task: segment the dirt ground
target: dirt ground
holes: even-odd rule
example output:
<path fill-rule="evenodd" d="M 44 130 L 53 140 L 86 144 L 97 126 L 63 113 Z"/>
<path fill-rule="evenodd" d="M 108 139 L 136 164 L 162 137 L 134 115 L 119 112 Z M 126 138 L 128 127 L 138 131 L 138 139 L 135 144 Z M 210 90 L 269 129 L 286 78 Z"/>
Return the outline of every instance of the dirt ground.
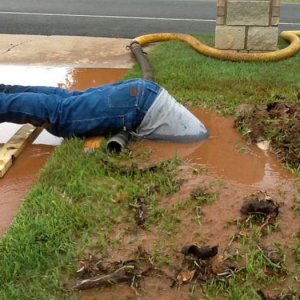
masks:
<path fill-rule="evenodd" d="M 227 285 L 229 280 L 238 274 L 243 278 L 243 273 L 247 268 L 245 258 L 252 254 L 244 247 L 251 239 L 251 250 L 264 256 L 271 264 L 264 269 L 265 275 L 274 275 L 280 283 L 269 286 L 258 282 L 257 297 L 267 296 L 265 299 L 281 299 L 278 295 L 292 296 L 285 291 L 298 285 L 293 278 L 298 272 L 293 251 L 296 240 L 295 234 L 300 230 L 300 222 L 293 210 L 295 203 L 295 199 L 299 199 L 299 194 L 292 175 L 283 168 L 273 154 L 246 143 L 234 128 L 234 118 L 225 118 L 204 110 L 193 110 L 210 130 L 210 138 L 205 141 L 187 146 L 147 141 L 132 143 L 132 151 L 138 158 L 140 149 L 151 154 L 146 160 L 152 162 L 168 159 L 176 153 L 183 161 L 180 166 L 179 178 L 180 188 L 175 194 L 160 199 L 159 207 L 176 212 L 178 219 L 176 230 L 169 235 L 157 228 L 144 226 L 147 221 L 147 199 L 139 199 L 139 206 L 136 210 L 137 220 L 136 228 L 131 230 L 117 229 L 114 235 L 122 237 L 122 243 L 106 258 L 90 253 L 78 261 L 79 276 L 71 282 L 76 286 L 74 296 L 79 299 L 206 299 L 210 282 L 218 283 L 211 289 L 216 289 L 219 284 Z M 272 211 L 256 218 L 242 214 L 243 203 L 254 199 L 275 205 Z M 169 262 L 161 265 L 154 262 L 155 258 L 150 254 L 157 243 L 161 244 L 160 256 Z M 220 293 L 215 299 L 224 299 L 224 293 Z M 285 260 L 278 254 L 284 249 Z M 202 258 L 203 250 L 206 256 Z"/>
<path fill-rule="evenodd" d="M 271 149 L 278 157 L 282 161 L 298 169 L 300 165 L 300 107 L 300 103 L 291 104 L 284 102 L 273 102 L 266 105 L 258 106 L 243 114 L 237 119 L 236 126 L 247 130 L 247 134 L 251 140 L 251 141 L 256 143 L 265 140 L 270 141 Z M 300 92 L 298 96 L 300 99 Z"/>

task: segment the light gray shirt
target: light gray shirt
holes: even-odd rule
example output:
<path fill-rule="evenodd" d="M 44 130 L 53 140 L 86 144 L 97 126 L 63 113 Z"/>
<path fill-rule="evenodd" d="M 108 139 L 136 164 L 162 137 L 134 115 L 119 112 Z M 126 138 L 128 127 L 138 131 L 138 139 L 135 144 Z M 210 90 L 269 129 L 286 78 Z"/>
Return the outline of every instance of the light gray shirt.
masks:
<path fill-rule="evenodd" d="M 141 123 L 136 130 L 136 132 L 130 132 L 135 136 L 147 139 L 156 139 L 183 142 L 198 141 L 208 137 L 208 132 L 204 124 L 182 105 L 175 100 L 164 88 L 162 88 L 156 99 L 150 107 Z"/>

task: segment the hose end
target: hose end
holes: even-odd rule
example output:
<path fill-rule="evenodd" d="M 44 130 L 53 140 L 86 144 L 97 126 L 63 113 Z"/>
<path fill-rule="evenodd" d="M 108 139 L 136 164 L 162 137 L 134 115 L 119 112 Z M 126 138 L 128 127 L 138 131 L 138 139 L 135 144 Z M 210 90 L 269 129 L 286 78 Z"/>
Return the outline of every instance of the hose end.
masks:
<path fill-rule="evenodd" d="M 119 153 L 126 147 L 129 140 L 130 135 L 129 133 L 125 131 L 121 131 L 108 140 L 106 147 L 108 153 Z"/>

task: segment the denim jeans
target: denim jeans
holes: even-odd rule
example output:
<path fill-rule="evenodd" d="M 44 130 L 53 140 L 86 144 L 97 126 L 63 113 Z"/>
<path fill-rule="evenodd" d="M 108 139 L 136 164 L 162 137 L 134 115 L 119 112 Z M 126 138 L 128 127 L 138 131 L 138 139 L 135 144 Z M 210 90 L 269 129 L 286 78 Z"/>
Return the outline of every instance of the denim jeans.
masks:
<path fill-rule="evenodd" d="M 149 108 L 157 96 L 160 90 L 160 86 L 151 81 L 140 79 L 132 79 L 89 89 L 81 91 L 69 91 L 64 89 L 51 87 L 17 86 L 0 85 L 0 122 L 26 123 L 30 123 L 36 126 L 43 126 L 47 123 L 46 128 L 50 133 L 62 137 L 112 134 L 121 130 L 134 131 L 141 122 Z"/>

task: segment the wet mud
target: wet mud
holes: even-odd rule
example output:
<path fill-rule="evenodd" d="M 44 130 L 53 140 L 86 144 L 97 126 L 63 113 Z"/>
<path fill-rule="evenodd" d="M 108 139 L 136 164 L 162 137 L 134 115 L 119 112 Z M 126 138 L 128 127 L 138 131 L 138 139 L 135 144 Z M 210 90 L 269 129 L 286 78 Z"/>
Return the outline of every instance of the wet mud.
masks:
<path fill-rule="evenodd" d="M 293 166 L 298 169 L 300 165 L 300 153 L 299 149 L 300 141 L 300 103 L 291 104 L 284 102 L 273 102 L 266 105 L 262 105 L 255 107 L 248 112 L 243 112 L 236 121 L 235 125 L 243 130 L 246 127 L 248 131 L 248 135 L 251 140 L 256 143 L 261 141 L 268 140 L 271 146 L 271 150 L 277 155 L 280 160 Z"/>
<path fill-rule="evenodd" d="M 284 171 L 282 167 L 274 155 L 260 150 L 254 145 L 248 145 L 234 127 L 234 118 L 221 116 L 209 110 L 197 109 L 192 109 L 193 113 L 205 124 L 209 131 L 209 139 L 197 143 L 183 144 L 179 144 L 166 142 L 148 141 L 139 141 L 134 147 L 133 151 L 143 148 L 145 152 L 151 152 L 150 159 L 154 161 L 168 159 L 176 155 L 184 159 L 189 161 L 198 168 L 200 166 L 207 167 L 213 172 L 227 180 L 233 181 L 237 183 L 251 185 L 256 184 L 264 188 L 268 186 L 273 186 L 279 178 L 285 178 L 289 176 L 288 172 Z"/>
<path fill-rule="evenodd" d="M 292 273 L 297 274 L 293 252 L 293 248 L 296 242 L 295 234 L 300 230 L 300 222 L 293 211 L 294 199 L 300 197 L 292 174 L 284 169 L 274 154 L 260 149 L 255 145 L 248 144 L 234 128 L 234 119 L 222 117 L 210 111 L 196 108 L 192 111 L 206 125 L 210 133 L 209 139 L 196 143 L 186 144 L 152 141 L 135 141 L 130 144 L 130 148 L 141 163 L 146 162 L 151 164 L 171 158 L 176 155 L 183 160 L 180 167 L 179 178 L 182 182 L 180 189 L 177 193 L 160 199 L 159 207 L 170 210 L 180 203 L 191 199 L 195 202 L 204 197 L 203 205 L 187 207 L 179 212 L 180 222 L 179 231 L 174 235 L 170 235 L 166 242 L 170 247 L 166 256 L 171 257 L 172 263 L 180 265 L 182 261 L 182 250 L 191 245 L 210 245 L 214 249 L 218 248 L 218 254 L 215 260 L 208 261 L 207 267 L 211 269 L 212 274 L 199 274 L 203 276 L 217 276 L 214 274 L 227 272 L 226 265 L 223 259 L 231 250 L 237 247 L 236 237 L 248 234 L 245 218 L 241 212 L 244 201 L 257 194 L 267 195 L 265 201 L 272 200 L 275 206 L 274 214 L 266 215 L 259 227 L 262 238 L 260 246 L 261 251 L 274 247 L 274 241 L 286 251 L 286 268 Z M 77 294 L 79 299 L 140 299 L 188 299 L 193 285 L 178 284 L 178 281 L 190 281 L 197 274 L 197 270 L 189 271 L 181 271 L 177 277 L 168 268 L 165 274 L 155 275 L 144 278 L 138 291 L 125 284 L 83 291 Z M 116 261 L 132 258 L 137 248 L 141 245 L 149 253 L 157 241 L 157 237 L 161 234 L 158 229 L 146 230 L 137 224 L 137 229 L 133 232 L 124 232 L 122 228 L 117 229 L 115 235 L 124 237 L 117 250 L 112 252 L 110 258 Z M 281 285 L 282 289 L 289 287 L 296 283 L 287 278 Z M 195 288 L 194 299 L 203 299 L 203 293 Z M 172 281 L 166 274 L 173 276 L 177 286 L 171 289 Z M 266 231 L 267 226 L 273 230 L 271 234 Z M 148 221 L 146 216 L 142 224 Z"/>
<path fill-rule="evenodd" d="M 23 152 L 15 162 L 13 167 L 8 171 L 4 177 L 0 179 L 0 214 L 1 212 L 0 221 L 0 235 L 4 233 L 7 228 L 16 214 L 21 202 L 30 187 L 37 177 L 40 170 L 47 160 L 53 149 L 53 147 L 44 145 L 31 145 L 26 147 Z"/>
<path fill-rule="evenodd" d="M 44 130 L 31 145 L 26 148 L 19 157 L 15 160 L 14 164 L 7 173 L 0 181 L 0 235 L 4 233 L 13 219 L 20 205 L 21 200 L 37 178 L 40 170 L 53 150 L 53 146 L 60 144 L 63 139 L 55 137 Z M 79 89 L 83 89 L 107 83 L 113 82 L 121 78 L 125 73 L 127 69 L 104 69 L 82 68 L 75 69 L 64 67 L 41 67 L 19 66 L 1 66 L 0 82 L 4 84 L 17 85 L 34 85 L 57 86 L 72 90 Z M 17 124 L 7 123 L 2 123 L 0 126 L 0 145 L 8 141 L 21 126 Z"/>

